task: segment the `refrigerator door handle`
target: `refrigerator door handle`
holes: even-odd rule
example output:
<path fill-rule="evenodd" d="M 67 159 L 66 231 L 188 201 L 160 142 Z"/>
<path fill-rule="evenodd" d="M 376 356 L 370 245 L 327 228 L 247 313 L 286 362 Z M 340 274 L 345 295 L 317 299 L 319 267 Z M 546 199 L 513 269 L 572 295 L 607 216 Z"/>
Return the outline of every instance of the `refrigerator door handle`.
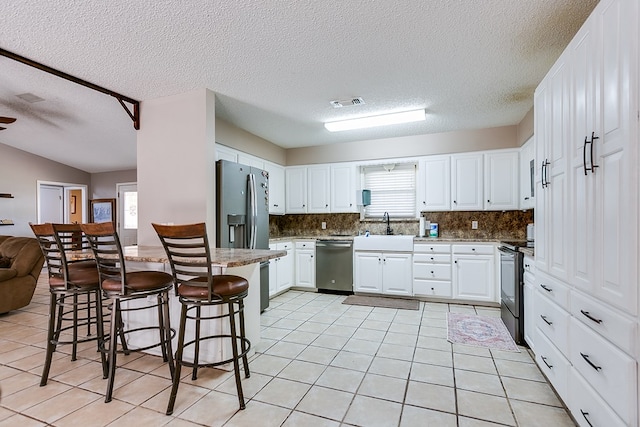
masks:
<path fill-rule="evenodd" d="M 257 233 L 257 192 L 255 178 L 255 174 L 249 174 L 249 203 L 251 223 L 249 229 L 249 238 L 248 249 L 255 249 L 256 245 Z"/>

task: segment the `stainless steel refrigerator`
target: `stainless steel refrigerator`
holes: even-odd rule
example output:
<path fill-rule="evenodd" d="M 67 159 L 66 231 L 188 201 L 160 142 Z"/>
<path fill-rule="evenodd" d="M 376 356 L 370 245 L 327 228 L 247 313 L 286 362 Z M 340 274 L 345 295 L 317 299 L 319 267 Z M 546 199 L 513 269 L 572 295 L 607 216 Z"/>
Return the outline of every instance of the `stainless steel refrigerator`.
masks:
<path fill-rule="evenodd" d="M 269 249 L 269 214 L 268 191 L 269 176 L 267 171 L 241 164 L 220 159 L 216 164 L 216 184 L 217 222 L 216 246 L 222 248 Z M 260 264 L 260 290 L 261 312 L 269 306 L 269 261 Z"/>

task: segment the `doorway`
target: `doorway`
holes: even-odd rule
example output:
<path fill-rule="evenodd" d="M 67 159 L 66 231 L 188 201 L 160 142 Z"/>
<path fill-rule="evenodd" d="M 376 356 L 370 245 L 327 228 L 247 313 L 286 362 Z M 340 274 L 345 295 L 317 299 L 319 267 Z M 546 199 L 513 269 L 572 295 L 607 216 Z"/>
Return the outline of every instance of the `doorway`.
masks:
<path fill-rule="evenodd" d="M 137 183 L 124 183 L 116 184 L 117 195 L 118 227 L 118 232 L 122 246 L 130 246 L 137 245 L 138 217 Z"/>
<path fill-rule="evenodd" d="M 87 221 L 87 193 L 88 189 L 86 185 L 82 184 L 65 183 L 45 181 L 37 181 L 37 219 L 38 223 L 82 223 Z"/>

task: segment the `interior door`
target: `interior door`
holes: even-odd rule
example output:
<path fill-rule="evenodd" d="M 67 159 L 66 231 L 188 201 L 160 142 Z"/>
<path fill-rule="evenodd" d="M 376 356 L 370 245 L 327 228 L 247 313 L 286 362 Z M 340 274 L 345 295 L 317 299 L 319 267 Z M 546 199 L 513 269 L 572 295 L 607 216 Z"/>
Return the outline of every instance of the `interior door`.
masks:
<path fill-rule="evenodd" d="M 117 202 L 118 216 L 117 214 L 118 232 L 122 246 L 128 246 L 137 245 L 138 217 L 137 183 L 125 183 L 123 184 L 117 184 L 117 193 L 118 195 Z"/>
<path fill-rule="evenodd" d="M 39 194 L 39 214 L 38 223 L 64 223 L 64 206 L 63 201 L 64 187 L 60 186 L 46 185 L 41 184 Z"/>

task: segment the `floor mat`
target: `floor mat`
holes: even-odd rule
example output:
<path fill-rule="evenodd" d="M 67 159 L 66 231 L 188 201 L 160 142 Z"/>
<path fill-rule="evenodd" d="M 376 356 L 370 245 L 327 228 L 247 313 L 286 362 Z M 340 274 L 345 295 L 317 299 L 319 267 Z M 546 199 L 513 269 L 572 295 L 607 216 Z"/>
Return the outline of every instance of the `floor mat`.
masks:
<path fill-rule="evenodd" d="M 447 340 L 453 343 L 469 345 L 501 350 L 519 352 L 520 350 L 513 340 L 506 327 L 500 318 L 449 312 L 447 315 Z"/>
<path fill-rule="evenodd" d="M 419 301 L 417 300 L 395 298 L 370 296 L 354 295 L 346 297 L 342 304 L 377 307 L 390 308 L 396 309 L 417 310 L 419 309 Z"/>

